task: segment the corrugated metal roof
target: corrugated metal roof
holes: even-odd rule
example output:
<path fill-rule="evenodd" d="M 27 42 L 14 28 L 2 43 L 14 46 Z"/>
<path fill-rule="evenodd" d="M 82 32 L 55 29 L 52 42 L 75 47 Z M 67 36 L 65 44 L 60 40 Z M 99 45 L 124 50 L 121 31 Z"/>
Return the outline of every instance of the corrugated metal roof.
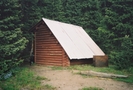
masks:
<path fill-rule="evenodd" d="M 64 23 L 57 21 L 47 19 L 43 18 L 42 18 L 43 20 L 46 24 L 57 39 L 63 48 L 66 52 L 70 59 L 80 59 L 93 58 L 93 55 L 105 55 L 104 53 L 91 38 L 84 30 L 82 27 L 70 24 Z"/>

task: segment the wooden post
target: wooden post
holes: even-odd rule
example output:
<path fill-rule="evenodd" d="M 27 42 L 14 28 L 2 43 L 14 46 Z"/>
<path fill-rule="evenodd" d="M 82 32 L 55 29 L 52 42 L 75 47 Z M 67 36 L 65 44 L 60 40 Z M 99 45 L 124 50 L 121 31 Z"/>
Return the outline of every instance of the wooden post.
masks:
<path fill-rule="evenodd" d="M 31 44 L 30 56 L 32 56 L 33 52 L 33 38 Z"/>
<path fill-rule="evenodd" d="M 34 60 L 36 64 L 36 31 L 34 35 L 35 35 L 34 38 L 35 36 L 34 41 Z"/>
<path fill-rule="evenodd" d="M 62 48 L 62 65 L 64 68 L 64 52 Z"/>

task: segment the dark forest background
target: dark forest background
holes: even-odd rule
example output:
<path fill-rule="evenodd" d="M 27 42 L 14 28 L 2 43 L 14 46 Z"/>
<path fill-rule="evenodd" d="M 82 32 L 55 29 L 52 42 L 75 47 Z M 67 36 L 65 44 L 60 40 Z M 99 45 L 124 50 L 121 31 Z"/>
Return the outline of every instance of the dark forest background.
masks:
<path fill-rule="evenodd" d="M 32 31 L 31 33 L 30 28 L 38 22 L 42 17 L 50 19 L 82 26 L 86 31 L 100 47 L 109 57 L 109 64 L 114 65 L 115 65 L 116 69 L 123 69 L 131 67 L 132 64 L 133 52 L 133 0 L 0 0 L 0 73 L 2 73 L 11 69 L 19 65 L 24 59 L 28 58 L 30 54 L 31 44 L 31 43 L 33 36 Z"/>

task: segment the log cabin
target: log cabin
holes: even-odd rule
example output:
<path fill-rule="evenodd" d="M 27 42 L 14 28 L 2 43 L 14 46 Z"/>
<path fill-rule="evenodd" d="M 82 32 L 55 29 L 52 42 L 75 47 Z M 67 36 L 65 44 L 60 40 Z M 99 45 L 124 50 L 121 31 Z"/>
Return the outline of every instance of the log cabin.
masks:
<path fill-rule="evenodd" d="M 34 60 L 36 64 L 48 65 L 61 66 L 68 66 L 78 64 L 92 64 L 93 62 L 93 56 L 105 56 L 105 54 L 99 47 L 85 31 L 82 27 L 75 25 L 61 22 L 47 19 L 46 18 L 42 18 L 36 25 L 31 28 L 34 34 Z"/>

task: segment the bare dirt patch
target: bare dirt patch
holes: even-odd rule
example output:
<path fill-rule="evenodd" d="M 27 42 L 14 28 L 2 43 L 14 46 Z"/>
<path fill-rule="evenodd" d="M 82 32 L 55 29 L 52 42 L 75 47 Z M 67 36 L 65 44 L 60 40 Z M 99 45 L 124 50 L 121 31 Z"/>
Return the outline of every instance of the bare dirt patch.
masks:
<path fill-rule="evenodd" d="M 98 87 L 103 89 L 104 90 L 133 90 L 133 85 L 131 84 L 126 83 L 112 80 L 112 79 L 103 78 L 91 77 L 87 76 L 89 77 L 84 77 L 80 75 L 76 74 L 74 74 L 72 70 L 53 70 L 49 67 L 43 66 L 38 66 L 34 65 L 36 66 L 31 66 L 31 70 L 33 70 L 36 74 L 37 75 L 42 76 L 40 77 L 45 77 L 49 79 L 48 81 L 44 80 L 42 80 L 42 84 L 45 85 L 47 84 L 53 86 L 54 88 L 55 86 L 57 90 L 80 90 L 81 88 L 88 87 Z"/>

